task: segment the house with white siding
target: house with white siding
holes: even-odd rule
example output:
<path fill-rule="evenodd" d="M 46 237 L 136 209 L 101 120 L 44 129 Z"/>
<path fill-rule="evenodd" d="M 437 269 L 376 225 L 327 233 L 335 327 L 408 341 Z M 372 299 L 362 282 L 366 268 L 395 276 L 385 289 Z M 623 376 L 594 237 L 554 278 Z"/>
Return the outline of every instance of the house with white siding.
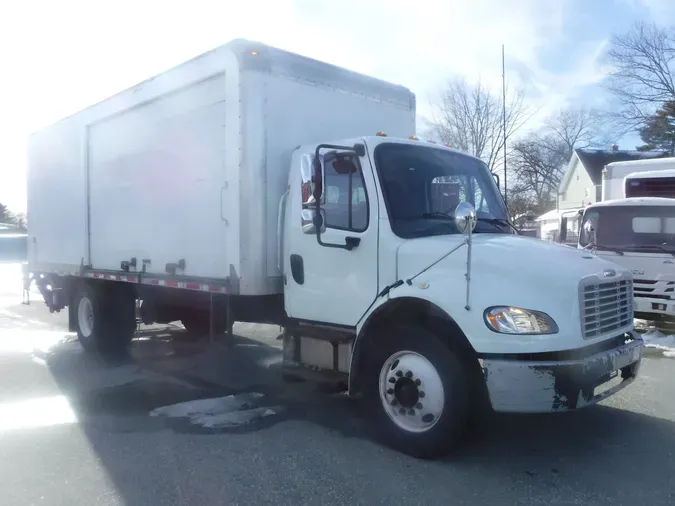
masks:
<path fill-rule="evenodd" d="M 603 150 L 584 148 L 575 149 L 559 185 L 557 203 L 557 209 L 561 211 L 581 208 L 601 200 L 602 172 L 607 164 L 615 162 L 667 157 L 668 153 L 664 151 L 647 151 L 621 150 L 616 145 L 610 150 Z"/>

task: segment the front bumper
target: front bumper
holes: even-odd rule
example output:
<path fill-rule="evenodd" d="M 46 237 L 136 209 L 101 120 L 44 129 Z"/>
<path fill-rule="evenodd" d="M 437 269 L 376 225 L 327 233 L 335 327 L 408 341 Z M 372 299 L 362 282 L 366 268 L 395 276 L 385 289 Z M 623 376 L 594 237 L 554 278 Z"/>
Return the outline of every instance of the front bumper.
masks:
<path fill-rule="evenodd" d="M 634 303 L 635 313 L 641 316 L 646 316 L 651 315 L 663 318 L 675 318 L 675 301 L 666 299 L 646 297 L 634 297 L 635 305 Z"/>
<path fill-rule="evenodd" d="M 641 361 L 644 344 L 638 334 L 631 332 L 617 346 L 610 349 L 594 353 L 586 357 L 569 360 L 525 360 L 521 358 L 511 359 L 504 357 L 481 359 L 482 366 L 490 401 L 494 410 L 501 412 L 540 413 L 565 411 L 577 409 L 596 403 L 614 394 L 632 382 L 637 375 Z"/>

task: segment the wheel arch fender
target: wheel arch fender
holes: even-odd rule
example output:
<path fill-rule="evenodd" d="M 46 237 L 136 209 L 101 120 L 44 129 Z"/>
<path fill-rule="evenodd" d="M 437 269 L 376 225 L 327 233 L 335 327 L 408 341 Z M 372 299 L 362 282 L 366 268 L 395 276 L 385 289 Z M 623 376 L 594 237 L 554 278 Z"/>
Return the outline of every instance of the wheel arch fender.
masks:
<path fill-rule="evenodd" d="M 353 344 L 349 370 L 349 381 L 348 390 L 350 395 L 357 395 L 362 389 L 364 363 L 368 357 L 370 347 L 375 346 L 380 339 L 387 339 L 381 332 L 386 326 L 413 323 L 424 327 L 437 334 L 446 345 L 451 346 L 460 352 L 468 360 L 475 359 L 478 365 L 476 352 L 463 331 L 451 315 L 429 300 L 411 296 L 403 296 L 390 299 L 378 306 L 368 315 L 360 329 Z"/>

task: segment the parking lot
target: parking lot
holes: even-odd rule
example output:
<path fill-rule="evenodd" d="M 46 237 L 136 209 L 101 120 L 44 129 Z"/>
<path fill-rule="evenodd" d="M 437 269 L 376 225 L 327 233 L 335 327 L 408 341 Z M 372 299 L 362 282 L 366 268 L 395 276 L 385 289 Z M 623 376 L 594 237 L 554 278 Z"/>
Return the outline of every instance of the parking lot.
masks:
<path fill-rule="evenodd" d="M 52 315 L 34 293 L 30 305 L 21 305 L 20 271 L 16 265 L 2 265 L 0 275 L 0 475 L 4 505 L 289 504 L 438 504 L 675 505 L 675 359 L 664 355 L 662 350 L 651 350 L 643 364 L 640 378 L 630 387 L 597 407 L 575 413 L 541 416 L 493 416 L 474 429 L 458 453 L 440 462 L 419 461 L 377 445 L 370 437 L 358 403 L 307 383 L 284 383 L 280 376 L 279 327 L 238 324 L 235 348 L 191 341 L 180 326 L 143 327 L 135 340 L 130 358 L 117 363 L 105 363 L 84 354 L 67 329 L 66 313 Z"/>

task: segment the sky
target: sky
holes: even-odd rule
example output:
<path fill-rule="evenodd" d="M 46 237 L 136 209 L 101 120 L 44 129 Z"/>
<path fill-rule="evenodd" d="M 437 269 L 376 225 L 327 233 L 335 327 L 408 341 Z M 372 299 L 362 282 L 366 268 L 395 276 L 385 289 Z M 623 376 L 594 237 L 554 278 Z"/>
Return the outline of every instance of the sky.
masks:
<path fill-rule="evenodd" d="M 667 0 L 428 0 L 421 2 L 398 0 L 260 0 L 253 2 L 226 0 L 157 1 L 153 0 L 24 0 L 0 5 L 0 64 L 4 70 L 0 79 L 0 201 L 18 213 L 26 208 L 27 135 L 50 123 L 233 39 L 241 36 L 409 87 L 417 95 L 418 125 L 433 113 L 433 101 L 449 78 L 464 77 L 470 81 L 479 80 L 498 91 L 501 84 L 501 45 L 505 44 L 507 80 L 510 88 L 524 88 L 527 104 L 538 112 L 531 125 L 565 106 L 609 107 L 609 98 L 599 85 L 609 69 L 604 56 L 613 33 L 627 30 L 636 19 L 675 25 L 675 11 Z M 636 138 L 625 139 L 633 149 Z"/>

